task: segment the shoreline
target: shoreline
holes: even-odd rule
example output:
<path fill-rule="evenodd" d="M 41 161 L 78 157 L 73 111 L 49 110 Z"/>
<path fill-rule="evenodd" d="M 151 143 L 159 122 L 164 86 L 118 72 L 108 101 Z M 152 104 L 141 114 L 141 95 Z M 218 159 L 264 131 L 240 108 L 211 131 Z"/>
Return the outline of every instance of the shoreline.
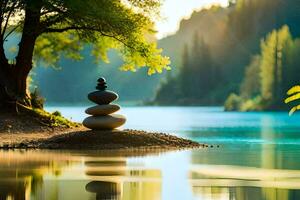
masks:
<path fill-rule="evenodd" d="M 197 142 L 163 133 L 156 133 L 137 130 L 128 130 L 130 129 L 122 130 L 100 131 L 93 131 L 80 127 L 73 129 L 60 131 L 58 132 L 54 130 L 50 132 L 38 133 L 0 133 L 0 137 L 1 141 L 0 146 L 0 150 L 17 149 L 39 149 L 72 150 L 155 150 L 159 149 L 164 150 L 175 150 L 192 149 L 214 147 L 211 145 L 201 144 Z M 4 137 L 7 140 L 3 140 Z"/>
<path fill-rule="evenodd" d="M 9 113 L 0 113 L 0 149 L 6 150 L 9 149 L 46 149 L 69 150 L 134 150 L 155 149 L 174 150 L 189 149 L 213 147 L 212 145 L 201 144 L 190 140 L 163 133 L 158 133 L 148 132 L 141 130 L 132 130 L 128 129 L 122 130 L 117 129 L 111 130 L 91 130 L 84 127 L 81 124 L 72 122 L 67 120 L 60 115 L 51 114 L 44 111 L 35 111 L 33 110 L 28 113 L 15 114 Z"/>

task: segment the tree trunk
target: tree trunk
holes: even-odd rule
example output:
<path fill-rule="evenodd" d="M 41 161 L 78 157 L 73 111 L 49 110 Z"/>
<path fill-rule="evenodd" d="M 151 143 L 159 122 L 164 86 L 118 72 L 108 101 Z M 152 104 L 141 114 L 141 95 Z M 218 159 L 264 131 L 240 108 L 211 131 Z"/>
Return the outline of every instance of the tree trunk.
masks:
<path fill-rule="evenodd" d="M 21 77 L 19 73 L 18 74 L 16 69 L 17 69 L 16 65 L 2 64 L 1 63 L 0 72 L 0 108 L 1 112 L 3 110 L 12 112 L 13 111 L 17 111 L 17 105 L 20 104 L 31 107 L 30 99 L 26 89 L 27 87 L 26 83 L 27 81 L 27 77 L 25 74 Z"/>
<path fill-rule="evenodd" d="M 8 60 L 6 59 L 2 40 L 0 40 L 0 107 L 1 111 L 5 109 L 6 110 L 11 109 L 14 107 L 13 104 L 14 100 L 13 99 L 9 94 L 9 89 L 12 82 L 12 81 L 8 80 L 13 77 L 11 77 L 11 73 L 9 73 L 9 67 Z"/>
<path fill-rule="evenodd" d="M 24 106 L 31 106 L 30 100 L 30 96 L 27 90 L 27 79 L 32 67 L 33 52 L 34 50 L 35 42 L 39 34 L 40 19 L 40 15 L 41 5 L 37 4 L 33 6 L 28 3 L 25 10 L 25 17 L 23 29 L 22 36 L 21 40 L 19 44 L 19 51 L 16 60 L 16 64 L 9 64 L 5 56 L 3 45 L 4 43 L 0 44 L 0 106 L 1 110 L 7 109 L 11 111 L 16 110 L 17 112 L 17 105 L 21 104 Z"/>
<path fill-rule="evenodd" d="M 0 71 L 0 106 L 1 110 L 13 110 L 16 106 L 16 99 L 12 92 L 14 87 L 13 86 L 13 78 L 12 73 L 9 72 L 9 67 L 8 63 L 5 62 L 5 60 L 1 59 L 0 64 L 1 62 Z"/>

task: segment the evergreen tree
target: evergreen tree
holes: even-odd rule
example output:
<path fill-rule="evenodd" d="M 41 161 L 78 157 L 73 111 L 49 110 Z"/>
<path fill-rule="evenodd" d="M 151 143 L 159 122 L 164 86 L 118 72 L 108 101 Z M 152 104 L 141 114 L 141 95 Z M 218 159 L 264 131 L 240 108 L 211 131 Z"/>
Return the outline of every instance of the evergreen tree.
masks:
<path fill-rule="evenodd" d="M 240 96 L 244 99 L 248 99 L 259 95 L 260 93 L 261 86 L 260 81 L 261 83 L 260 76 L 260 69 L 261 57 L 258 55 L 257 55 L 252 58 L 250 65 L 246 67 L 246 70 L 244 79 L 240 87 Z"/>
<path fill-rule="evenodd" d="M 183 62 L 182 63 L 181 69 L 179 77 L 180 81 L 180 88 L 182 92 L 183 95 L 185 96 L 189 94 L 190 94 L 189 87 L 186 86 L 190 85 L 190 80 L 191 80 L 189 76 L 190 76 L 191 72 L 190 59 L 189 52 L 189 48 L 187 44 L 185 44 L 184 47 L 182 58 Z"/>
<path fill-rule="evenodd" d="M 287 51 L 290 47 L 291 39 L 291 35 L 287 26 L 285 26 L 278 31 L 274 31 L 267 36 L 266 40 L 262 42 L 262 50 L 261 73 L 261 78 L 262 82 L 261 89 L 262 98 L 270 103 L 270 107 L 276 107 L 281 104 L 283 98 L 285 94 L 283 87 L 283 82 L 286 82 L 288 80 L 283 80 L 283 74 L 288 64 L 287 59 L 287 55 L 288 57 Z"/>
<path fill-rule="evenodd" d="M 247 67 L 244 80 L 241 86 L 239 100 L 242 102 L 238 103 L 234 102 L 234 105 L 238 105 L 238 110 L 259 110 L 263 109 L 268 110 L 277 110 L 286 108 L 283 102 L 285 96 L 285 92 L 293 85 L 297 84 L 299 77 L 297 76 L 300 72 L 299 61 L 300 48 L 298 39 L 293 40 L 290 32 L 288 26 L 283 26 L 279 31 L 275 30 L 268 34 L 265 40 L 262 40 L 261 45 L 261 55 L 253 57 L 251 64 Z M 231 103 L 232 95 L 225 104 L 229 109 L 234 107 Z"/>

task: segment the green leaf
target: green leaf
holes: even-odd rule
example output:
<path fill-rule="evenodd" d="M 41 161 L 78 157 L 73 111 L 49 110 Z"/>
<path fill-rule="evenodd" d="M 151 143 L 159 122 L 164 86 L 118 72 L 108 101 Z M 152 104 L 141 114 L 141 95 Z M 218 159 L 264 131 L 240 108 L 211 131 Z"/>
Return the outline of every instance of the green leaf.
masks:
<path fill-rule="evenodd" d="M 298 110 L 300 110 L 300 105 L 296 105 L 298 106 L 294 106 L 290 111 L 289 114 L 290 116 L 294 114 L 293 113 L 297 111 Z"/>
<path fill-rule="evenodd" d="M 298 93 L 296 94 L 291 96 L 285 99 L 285 102 L 286 104 L 293 101 L 298 100 L 300 99 L 300 93 Z"/>
<path fill-rule="evenodd" d="M 299 93 L 300 91 L 300 85 L 297 85 L 288 90 L 287 95 L 291 95 L 295 93 Z"/>

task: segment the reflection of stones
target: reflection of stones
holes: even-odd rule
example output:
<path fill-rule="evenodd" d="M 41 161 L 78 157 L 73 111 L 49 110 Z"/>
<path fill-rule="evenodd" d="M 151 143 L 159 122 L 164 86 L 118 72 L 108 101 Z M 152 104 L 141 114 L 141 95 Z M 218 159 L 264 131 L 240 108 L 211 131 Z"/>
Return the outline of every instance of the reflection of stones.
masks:
<path fill-rule="evenodd" d="M 14 176 L 15 179 L 11 178 L 12 179 L 3 179 L 1 176 L 0 189 L 0 200 L 15 199 L 26 199 L 26 189 L 29 189 L 25 187 L 29 184 L 26 184 L 26 181 L 19 178 L 20 179 L 16 179 Z"/>
<path fill-rule="evenodd" d="M 114 113 L 120 109 L 120 106 L 119 106 L 115 104 L 109 104 L 112 102 L 117 99 L 118 99 L 118 95 L 115 93 L 111 91 L 106 90 L 106 87 L 107 88 L 105 79 L 101 77 L 101 78 L 98 79 L 98 84 L 96 88 L 99 91 L 95 91 L 89 94 L 88 95 L 88 99 L 93 102 L 97 104 L 97 106 L 90 107 L 86 111 L 87 114 L 92 115 L 83 121 L 83 125 L 88 128 L 95 130 L 109 130 L 117 128 L 121 126 L 126 123 L 126 119 L 124 116 L 120 115 L 112 114 Z"/>
<path fill-rule="evenodd" d="M 122 176 L 126 175 L 126 172 L 123 170 L 106 171 L 95 171 L 89 170 L 91 171 L 86 171 L 86 175 L 89 176 L 95 176 L 99 177 L 106 176 Z"/>
<path fill-rule="evenodd" d="M 96 198 L 97 200 L 108 199 L 117 199 L 121 192 L 121 188 L 120 184 L 115 183 L 111 182 L 99 181 L 92 181 L 86 185 L 86 191 L 93 193 L 96 193 Z"/>
<path fill-rule="evenodd" d="M 85 113 L 90 115 L 97 116 L 106 115 L 111 114 L 119 110 L 120 110 L 120 106 L 115 104 L 110 104 L 106 105 L 99 105 L 91 107 L 87 109 L 86 109 Z"/>
<path fill-rule="evenodd" d="M 101 166 L 99 167 L 108 166 L 126 166 L 127 163 L 126 160 L 105 160 L 101 161 L 102 160 L 98 161 L 87 161 L 85 162 L 85 166 L 90 167 L 94 167 Z"/>
<path fill-rule="evenodd" d="M 85 166 L 87 167 L 87 171 L 84 173 L 88 176 L 94 176 L 98 177 L 107 176 L 113 177 L 118 176 L 124 176 L 126 175 L 126 171 L 123 169 L 122 168 L 126 166 L 127 163 L 125 159 L 117 160 L 109 159 L 105 159 L 103 160 L 97 160 L 85 161 Z"/>
<path fill-rule="evenodd" d="M 126 119 L 124 116 L 116 114 L 110 114 L 112 115 L 100 116 L 91 116 L 87 118 L 83 121 L 83 125 L 91 129 L 97 130 L 101 130 L 114 129 L 114 128 L 122 126 L 126 121 Z"/>

